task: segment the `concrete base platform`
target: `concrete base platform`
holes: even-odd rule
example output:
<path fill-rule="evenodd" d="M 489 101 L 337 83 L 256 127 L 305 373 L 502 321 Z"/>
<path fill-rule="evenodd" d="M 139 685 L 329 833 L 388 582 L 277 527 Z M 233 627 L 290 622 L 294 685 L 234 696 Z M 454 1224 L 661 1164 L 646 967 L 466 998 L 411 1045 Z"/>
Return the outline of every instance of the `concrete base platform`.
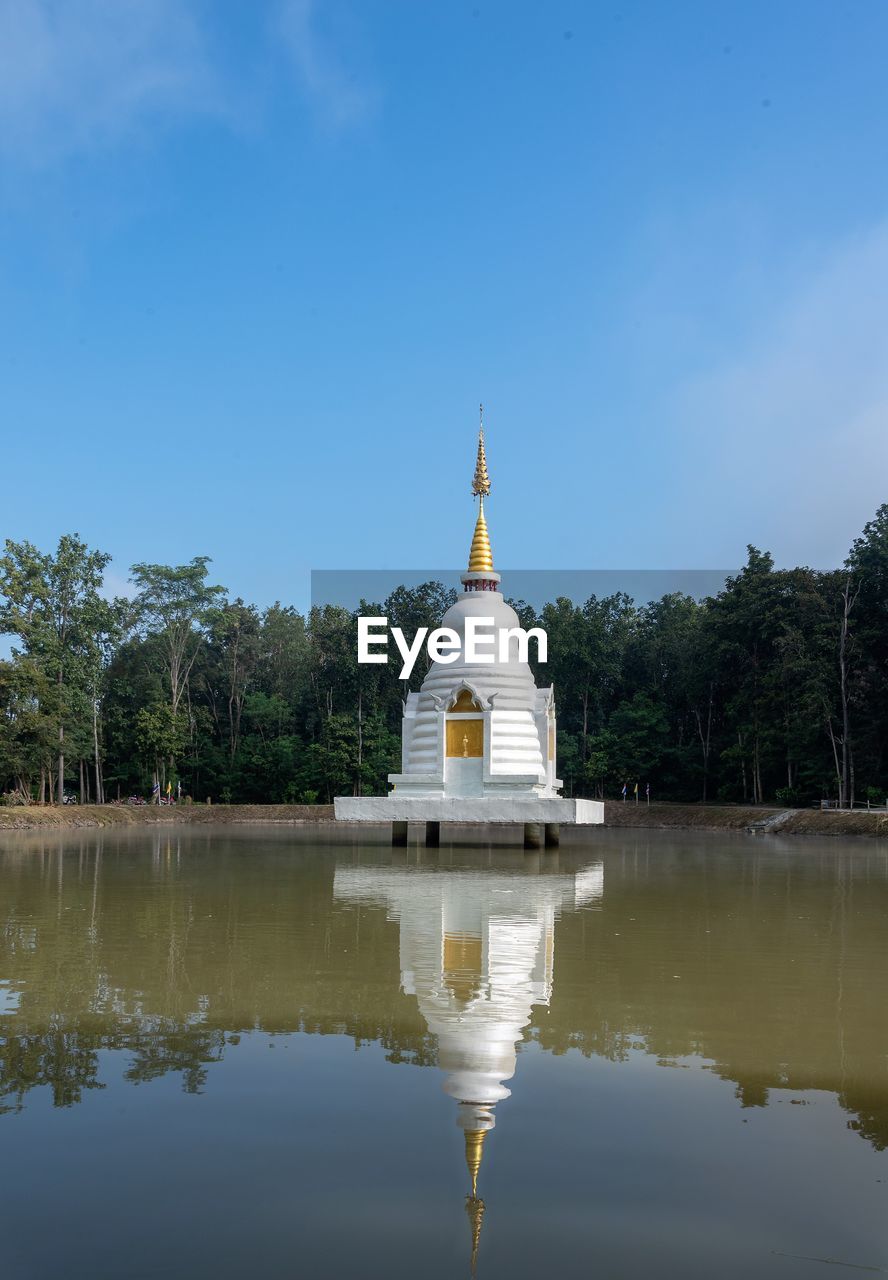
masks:
<path fill-rule="evenodd" d="M 566 826 L 603 824 L 604 818 L 604 804 L 600 801 L 554 797 L 501 796 L 491 797 L 412 797 L 389 795 L 378 797 L 337 797 L 334 801 L 335 818 L 342 821 L 377 823 L 403 823 L 408 822 L 478 824 L 537 824 Z"/>

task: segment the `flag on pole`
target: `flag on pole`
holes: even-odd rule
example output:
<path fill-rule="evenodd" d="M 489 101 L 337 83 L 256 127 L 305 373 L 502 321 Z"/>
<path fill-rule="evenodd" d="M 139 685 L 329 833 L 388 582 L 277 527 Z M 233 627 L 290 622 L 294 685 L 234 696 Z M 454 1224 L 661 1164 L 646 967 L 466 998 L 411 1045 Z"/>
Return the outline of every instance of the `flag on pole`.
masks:
<path fill-rule="evenodd" d="M 624 782 L 621 793 L 624 801 L 625 801 L 627 794 L 627 783 Z"/>
<path fill-rule="evenodd" d="M 650 798 L 650 784 L 648 781 L 646 784 L 646 798 L 649 804 Z"/>
<path fill-rule="evenodd" d="M 155 781 L 152 788 L 152 796 L 158 795 L 159 791 L 159 782 Z"/>
<path fill-rule="evenodd" d="M 170 798 L 172 790 L 172 783 L 168 780 L 166 787 L 166 791 L 168 802 Z"/>
<path fill-rule="evenodd" d="M 635 803 L 638 804 L 639 785 L 637 780 L 634 785 L 634 793 Z"/>

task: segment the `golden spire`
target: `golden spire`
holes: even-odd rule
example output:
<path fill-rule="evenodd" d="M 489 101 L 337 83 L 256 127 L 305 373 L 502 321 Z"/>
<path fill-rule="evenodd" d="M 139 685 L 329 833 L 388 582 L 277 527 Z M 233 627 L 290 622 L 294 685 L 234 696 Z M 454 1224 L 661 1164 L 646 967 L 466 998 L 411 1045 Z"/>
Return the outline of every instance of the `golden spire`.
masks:
<path fill-rule="evenodd" d="M 468 569 L 469 573 L 494 572 L 493 558 L 483 506 L 483 497 L 489 495 L 491 489 L 486 460 L 483 431 L 483 406 L 482 404 L 476 465 L 472 486 L 472 493 L 479 498 L 479 510 L 470 551 Z"/>
<path fill-rule="evenodd" d="M 478 1129 L 470 1130 L 466 1129 L 465 1134 L 465 1144 L 466 1162 L 472 1182 L 472 1197 L 477 1196 L 477 1181 L 482 1159 L 484 1141 L 487 1133 L 487 1129 Z"/>
<path fill-rule="evenodd" d="M 483 498 L 481 498 L 478 515 L 470 550 L 468 569 L 470 573 L 479 572 L 494 572 L 492 554 L 483 507 Z"/>
<path fill-rule="evenodd" d="M 475 1275 L 476 1266 L 482 1223 L 485 1207 L 484 1202 L 477 1194 L 477 1181 L 482 1159 L 484 1142 L 487 1129 L 466 1129 L 465 1134 L 465 1142 L 466 1162 L 471 1179 L 471 1194 L 466 1197 L 466 1208 L 471 1225 L 472 1237 L 471 1272 Z"/>

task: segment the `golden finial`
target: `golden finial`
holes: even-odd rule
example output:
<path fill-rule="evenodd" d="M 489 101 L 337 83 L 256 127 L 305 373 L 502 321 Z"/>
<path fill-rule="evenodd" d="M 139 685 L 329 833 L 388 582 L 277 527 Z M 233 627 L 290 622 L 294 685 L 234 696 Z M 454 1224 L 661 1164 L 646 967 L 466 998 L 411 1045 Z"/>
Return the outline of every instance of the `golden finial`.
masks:
<path fill-rule="evenodd" d="M 472 1195 L 466 1197 L 466 1209 L 470 1220 L 472 1235 L 471 1270 L 471 1274 L 475 1277 L 482 1222 L 485 1209 L 484 1200 Z"/>
<path fill-rule="evenodd" d="M 491 490 L 490 481 L 487 467 L 484 442 L 483 427 L 483 403 L 480 407 L 479 435 L 476 465 L 472 486 L 473 495 L 481 497 L 490 495 Z"/>

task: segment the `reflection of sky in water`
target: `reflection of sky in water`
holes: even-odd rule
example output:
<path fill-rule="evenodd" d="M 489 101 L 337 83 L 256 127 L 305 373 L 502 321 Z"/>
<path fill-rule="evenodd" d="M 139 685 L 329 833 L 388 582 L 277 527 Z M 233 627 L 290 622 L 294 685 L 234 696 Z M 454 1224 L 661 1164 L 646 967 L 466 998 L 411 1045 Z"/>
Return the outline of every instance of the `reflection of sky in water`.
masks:
<path fill-rule="evenodd" d="M 20 1000 L 20 993 L 12 989 L 8 983 L 0 980 L 0 1017 L 4 1014 L 14 1012 L 18 1009 Z"/>

